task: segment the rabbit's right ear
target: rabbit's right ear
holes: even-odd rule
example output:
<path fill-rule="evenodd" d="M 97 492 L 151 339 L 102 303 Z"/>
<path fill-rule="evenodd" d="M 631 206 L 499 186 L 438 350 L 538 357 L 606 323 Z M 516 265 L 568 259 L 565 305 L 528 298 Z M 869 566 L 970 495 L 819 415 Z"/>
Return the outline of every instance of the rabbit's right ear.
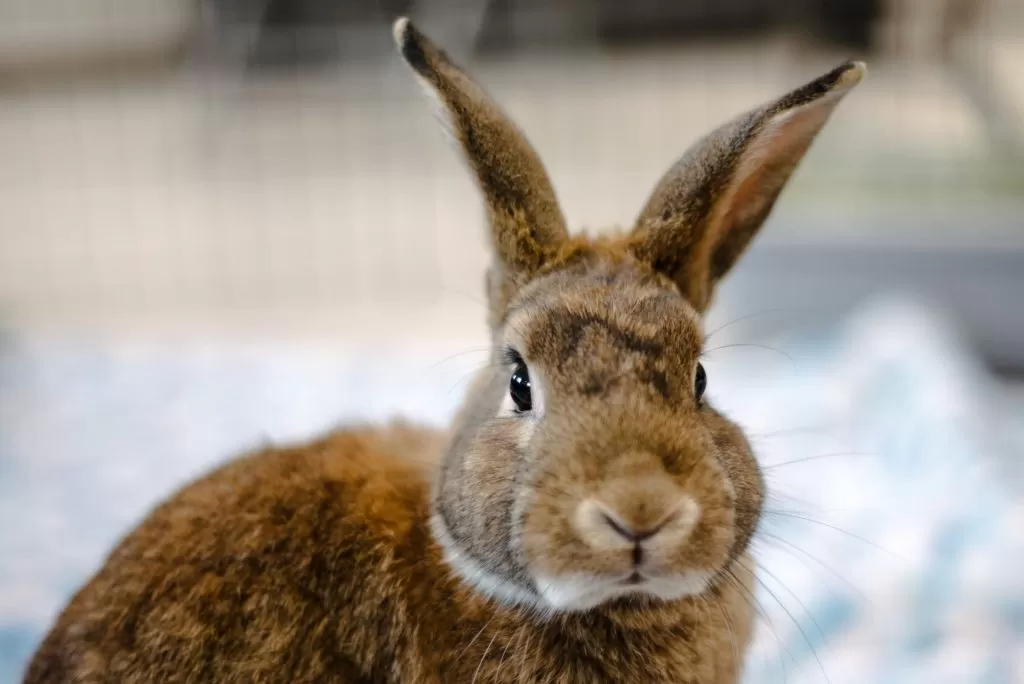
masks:
<path fill-rule="evenodd" d="M 402 56 L 415 72 L 425 89 L 440 106 L 439 117 L 447 132 L 457 143 L 474 175 L 485 200 L 490 224 L 492 244 L 503 272 L 517 277 L 534 273 L 568 238 L 565 222 L 550 181 L 538 156 L 523 135 L 482 88 L 478 85 L 443 52 L 413 26 L 407 18 L 401 17 L 393 25 L 394 38 Z"/>

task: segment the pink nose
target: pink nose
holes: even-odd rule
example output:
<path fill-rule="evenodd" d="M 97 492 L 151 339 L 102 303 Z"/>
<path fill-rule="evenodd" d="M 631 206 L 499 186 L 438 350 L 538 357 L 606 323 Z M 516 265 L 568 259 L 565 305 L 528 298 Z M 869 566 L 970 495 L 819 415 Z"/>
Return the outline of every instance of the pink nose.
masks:
<path fill-rule="evenodd" d="M 693 498 L 678 490 L 665 490 L 662 496 L 655 496 L 656 490 L 646 487 L 640 490 L 631 489 L 629 496 L 590 498 L 581 501 L 573 516 L 573 525 L 581 540 L 594 550 L 616 553 L 632 552 L 634 564 L 640 565 L 645 554 L 665 555 L 685 542 L 700 516 L 700 507 Z"/>
<path fill-rule="evenodd" d="M 673 514 L 669 515 L 656 525 L 647 527 L 643 529 L 637 529 L 622 520 L 621 517 L 603 510 L 602 515 L 604 520 L 608 526 L 627 541 L 638 544 L 654 536 L 670 522 Z"/>

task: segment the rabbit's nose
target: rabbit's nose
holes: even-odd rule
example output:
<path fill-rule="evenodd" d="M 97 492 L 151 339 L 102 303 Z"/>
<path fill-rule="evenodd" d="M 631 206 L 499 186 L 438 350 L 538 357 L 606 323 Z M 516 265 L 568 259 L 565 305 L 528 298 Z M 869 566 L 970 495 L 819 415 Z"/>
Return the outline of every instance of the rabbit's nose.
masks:
<path fill-rule="evenodd" d="M 664 550 L 682 543 L 696 524 L 701 509 L 693 498 L 674 487 L 661 487 L 639 486 L 629 488 L 630 496 L 615 496 L 610 492 L 600 497 L 588 498 L 580 503 L 573 517 L 574 526 L 581 539 L 593 549 L 611 551 L 633 549 L 635 559 L 639 550 L 660 548 Z M 616 492 L 623 493 L 622 487 L 618 487 Z"/>
<path fill-rule="evenodd" d="M 670 513 L 665 519 L 655 525 L 646 527 L 642 529 L 637 529 L 632 525 L 622 520 L 620 516 L 613 512 L 606 509 L 601 512 L 605 523 L 619 535 L 629 542 L 638 544 L 654 536 L 669 523 L 670 519 L 674 515 L 674 511 Z"/>
<path fill-rule="evenodd" d="M 675 511 L 670 512 L 666 518 L 654 525 L 641 528 L 637 528 L 630 524 L 623 521 L 621 517 L 606 509 L 602 513 L 603 520 L 614 532 L 633 545 L 632 552 L 632 561 L 634 566 L 642 566 L 646 560 L 644 552 L 644 543 L 653 538 L 670 523 Z"/>

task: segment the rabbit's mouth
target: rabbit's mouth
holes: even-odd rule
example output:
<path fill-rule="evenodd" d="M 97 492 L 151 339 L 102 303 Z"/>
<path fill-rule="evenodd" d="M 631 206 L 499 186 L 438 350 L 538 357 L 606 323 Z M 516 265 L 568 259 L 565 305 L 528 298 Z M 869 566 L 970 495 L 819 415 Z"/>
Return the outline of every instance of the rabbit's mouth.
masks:
<path fill-rule="evenodd" d="M 619 582 L 619 584 L 633 586 L 643 584 L 648 579 L 638 572 L 634 572 L 627 577 Z"/>
<path fill-rule="evenodd" d="M 665 576 L 653 576 L 633 570 L 629 574 L 612 578 L 579 574 L 541 579 L 537 583 L 539 593 L 547 604 L 557 610 L 569 612 L 587 610 L 626 596 L 643 596 L 664 601 L 670 601 L 701 594 L 710 584 L 712 573 L 695 571 L 679 575 Z"/>

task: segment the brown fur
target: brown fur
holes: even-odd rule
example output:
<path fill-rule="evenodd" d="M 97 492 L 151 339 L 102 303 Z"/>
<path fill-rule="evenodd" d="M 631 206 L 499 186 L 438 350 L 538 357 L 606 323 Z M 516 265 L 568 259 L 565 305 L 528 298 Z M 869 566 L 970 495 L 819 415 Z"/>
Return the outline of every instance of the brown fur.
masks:
<path fill-rule="evenodd" d="M 449 436 L 406 425 L 344 430 L 303 446 L 270 449 L 240 458 L 179 491 L 132 531 L 67 606 L 29 664 L 25 682 L 549 682 L 677 682 L 729 684 L 737 682 L 753 626 L 751 562 L 746 549 L 759 519 L 764 492 L 760 471 L 739 428 L 694 396 L 694 379 L 703 341 L 700 318 L 715 284 L 746 246 L 839 97 L 863 70 L 850 64 L 710 135 L 665 176 L 630 234 L 599 239 L 569 238 L 542 165 L 526 141 L 480 88 L 404 20 L 396 23 L 396 37 L 403 55 L 438 97 L 487 201 L 495 258 L 487 279 L 495 356 L 475 381 Z M 524 414 L 508 410 L 509 348 L 521 355 L 529 369 L 534 407 Z M 630 572 L 643 572 L 643 587 L 621 584 Z"/>

